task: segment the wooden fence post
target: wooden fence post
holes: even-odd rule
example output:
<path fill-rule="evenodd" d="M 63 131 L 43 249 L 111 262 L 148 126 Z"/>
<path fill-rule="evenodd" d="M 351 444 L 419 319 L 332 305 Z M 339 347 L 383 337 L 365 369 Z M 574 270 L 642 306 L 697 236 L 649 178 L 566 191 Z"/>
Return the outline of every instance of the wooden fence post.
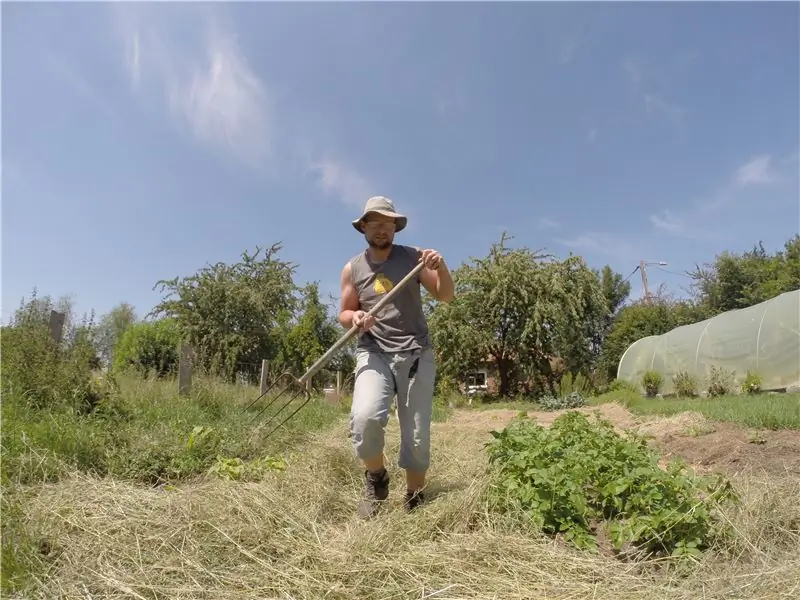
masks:
<path fill-rule="evenodd" d="M 336 392 L 337 398 L 341 398 L 342 386 L 342 374 L 341 370 L 337 370 L 336 375 Z"/>
<path fill-rule="evenodd" d="M 264 394 L 268 387 L 268 379 L 269 361 L 266 359 L 262 359 L 260 381 L 260 394 Z"/>
<path fill-rule="evenodd" d="M 192 349 L 190 345 L 182 343 L 180 347 L 179 372 L 179 395 L 188 395 L 191 393 L 192 381 Z"/>
<path fill-rule="evenodd" d="M 49 323 L 52 339 L 58 344 L 60 344 L 63 338 L 63 328 L 65 320 L 65 313 L 63 313 L 51 310 Z"/>

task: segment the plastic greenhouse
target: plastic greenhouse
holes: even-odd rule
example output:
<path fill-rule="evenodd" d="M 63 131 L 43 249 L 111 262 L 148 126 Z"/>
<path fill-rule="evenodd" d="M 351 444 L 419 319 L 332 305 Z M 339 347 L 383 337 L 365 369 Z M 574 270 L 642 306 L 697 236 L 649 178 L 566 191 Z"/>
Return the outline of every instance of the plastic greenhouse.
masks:
<path fill-rule="evenodd" d="M 617 377 L 639 386 L 646 370 L 658 371 L 663 377 L 661 394 L 674 394 L 672 376 L 682 369 L 695 377 L 703 389 L 712 365 L 734 371 L 737 384 L 743 380 L 748 370 L 762 377 L 762 390 L 778 390 L 800 384 L 800 290 L 794 290 L 747 308 L 725 312 L 703 321 L 676 328 L 662 335 L 641 338 L 628 347 L 620 360 Z"/>

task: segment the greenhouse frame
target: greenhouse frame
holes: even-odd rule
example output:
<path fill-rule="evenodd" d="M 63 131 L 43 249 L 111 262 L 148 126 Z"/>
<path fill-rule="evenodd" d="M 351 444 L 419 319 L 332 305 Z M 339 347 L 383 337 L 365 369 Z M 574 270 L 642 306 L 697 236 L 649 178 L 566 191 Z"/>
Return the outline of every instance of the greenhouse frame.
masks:
<path fill-rule="evenodd" d="M 676 328 L 662 335 L 644 337 L 631 344 L 620 359 L 617 377 L 640 387 L 646 371 L 657 371 L 662 375 L 663 382 L 660 392 L 665 395 L 674 393 L 673 376 L 682 370 L 695 377 L 701 389 L 705 389 L 712 365 L 735 373 L 737 387 L 749 372 L 761 376 L 761 390 L 780 390 L 800 384 L 800 290 L 793 290 L 752 306 L 722 313 L 706 320 Z"/>

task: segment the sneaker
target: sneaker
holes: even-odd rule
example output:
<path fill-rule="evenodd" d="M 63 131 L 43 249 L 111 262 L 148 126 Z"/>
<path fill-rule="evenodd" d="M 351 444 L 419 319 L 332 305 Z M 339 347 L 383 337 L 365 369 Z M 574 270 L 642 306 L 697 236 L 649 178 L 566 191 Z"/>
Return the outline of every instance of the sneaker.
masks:
<path fill-rule="evenodd" d="M 358 513 L 360 517 L 366 519 L 375 515 L 379 508 L 380 503 L 384 501 L 388 498 L 389 490 L 389 475 L 385 468 L 380 471 L 373 473 L 365 470 L 365 496 L 360 502 L 358 508 Z"/>
<path fill-rule="evenodd" d="M 405 500 L 405 504 L 406 510 L 410 511 L 415 509 L 424 503 L 424 493 L 420 490 L 414 492 L 410 491 L 406 491 Z"/>

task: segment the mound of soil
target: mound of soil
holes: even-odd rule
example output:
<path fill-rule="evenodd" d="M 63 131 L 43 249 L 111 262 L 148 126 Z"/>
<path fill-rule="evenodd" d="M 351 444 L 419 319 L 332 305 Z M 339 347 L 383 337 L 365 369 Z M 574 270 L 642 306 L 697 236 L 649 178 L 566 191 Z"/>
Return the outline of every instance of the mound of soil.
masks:
<path fill-rule="evenodd" d="M 598 411 L 602 417 L 609 420 L 619 429 L 633 429 L 652 437 L 652 444 L 665 458 L 682 457 L 700 472 L 722 472 L 729 474 L 760 471 L 775 475 L 800 476 L 800 432 L 788 430 L 778 431 L 762 430 L 754 431 L 730 423 L 711 421 L 696 413 L 683 413 L 669 417 L 638 418 L 617 403 L 576 409 L 587 414 Z M 504 428 L 520 411 L 502 409 L 482 411 L 458 410 L 446 426 L 481 433 Z M 528 417 L 547 427 L 564 411 L 528 412 Z"/>

